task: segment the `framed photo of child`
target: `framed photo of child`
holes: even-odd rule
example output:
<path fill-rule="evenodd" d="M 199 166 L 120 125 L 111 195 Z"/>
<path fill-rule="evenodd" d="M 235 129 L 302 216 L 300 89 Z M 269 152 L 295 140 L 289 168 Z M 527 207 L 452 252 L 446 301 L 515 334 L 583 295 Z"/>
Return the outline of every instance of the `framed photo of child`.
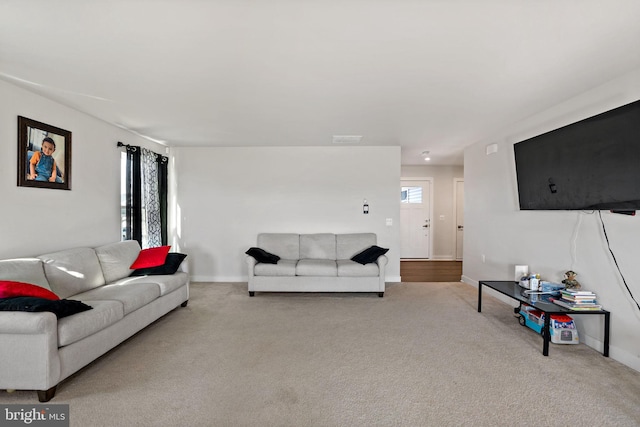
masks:
<path fill-rule="evenodd" d="M 18 186 L 47 188 L 67 190 L 71 190 L 71 132 L 57 127 L 20 116 L 18 116 Z"/>

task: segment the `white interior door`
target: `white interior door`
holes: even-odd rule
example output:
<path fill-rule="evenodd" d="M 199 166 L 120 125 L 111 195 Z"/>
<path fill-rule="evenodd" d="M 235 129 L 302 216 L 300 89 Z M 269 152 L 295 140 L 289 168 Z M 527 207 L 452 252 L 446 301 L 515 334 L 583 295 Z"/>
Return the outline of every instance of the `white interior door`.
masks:
<path fill-rule="evenodd" d="M 401 202 L 400 221 L 401 241 L 400 258 L 409 258 L 426 259 L 430 258 L 431 238 L 431 180 L 401 180 Z"/>
<path fill-rule="evenodd" d="M 464 181 L 459 179 L 455 180 L 455 199 L 456 221 L 456 230 L 455 234 L 456 238 L 456 260 L 463 260 L 463 249 L 464 227 Z"/>

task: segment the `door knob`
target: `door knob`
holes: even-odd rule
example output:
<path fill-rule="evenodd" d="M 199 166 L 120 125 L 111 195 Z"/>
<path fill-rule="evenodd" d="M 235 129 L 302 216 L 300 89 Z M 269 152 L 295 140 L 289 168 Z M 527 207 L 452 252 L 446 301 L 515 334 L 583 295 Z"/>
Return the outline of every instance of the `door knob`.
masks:
<path fill-rule="evenodd" d="M 463 230 L 464 226 L 463 228 L 463 225 L 459 225 L 457 226 L 458 230 Z"/>

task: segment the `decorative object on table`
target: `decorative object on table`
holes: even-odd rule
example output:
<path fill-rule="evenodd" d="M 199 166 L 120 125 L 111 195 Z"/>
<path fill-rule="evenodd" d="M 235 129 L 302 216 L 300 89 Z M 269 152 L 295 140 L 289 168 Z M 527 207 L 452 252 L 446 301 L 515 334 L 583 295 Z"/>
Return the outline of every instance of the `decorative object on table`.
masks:
<path fill-rule="evenodd" d="M 18 164 L 18 186 L 70 190 L 71 186 L 71 132 L 63 129 L 20 116 L 18 116 L 18 152 L 17 156 Z"/>
<path fill-rule="evenodd" d="M 581 287 L 580 283 L 576 280 L 577 273 L 571 270 L 570 270 L 566 272 L 565 273 L 565 279 L 561 281 L 563 282 L 561 283 L 565 284 L 566 289 L 575 289 L 577 290 L 581 288 Z"/>

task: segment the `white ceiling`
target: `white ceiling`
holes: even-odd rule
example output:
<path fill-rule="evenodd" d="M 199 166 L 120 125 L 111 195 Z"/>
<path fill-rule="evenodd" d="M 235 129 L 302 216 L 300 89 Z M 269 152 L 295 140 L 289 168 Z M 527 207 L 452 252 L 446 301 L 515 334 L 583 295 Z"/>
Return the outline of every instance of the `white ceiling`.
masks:
<path fill-rule="evenodd" d="M 0 78 L 170 146 L 305 146 L 332 145 L 332 135 L 363 135 L 361 146 L 402 146 L 402 164 L 424 164 L 419 153 L 430 150 L 433 164 L 462 164 L 462 149 L 511 124 L 640 67 L 640 0 L 254 0 L 0 0 Z"/>

